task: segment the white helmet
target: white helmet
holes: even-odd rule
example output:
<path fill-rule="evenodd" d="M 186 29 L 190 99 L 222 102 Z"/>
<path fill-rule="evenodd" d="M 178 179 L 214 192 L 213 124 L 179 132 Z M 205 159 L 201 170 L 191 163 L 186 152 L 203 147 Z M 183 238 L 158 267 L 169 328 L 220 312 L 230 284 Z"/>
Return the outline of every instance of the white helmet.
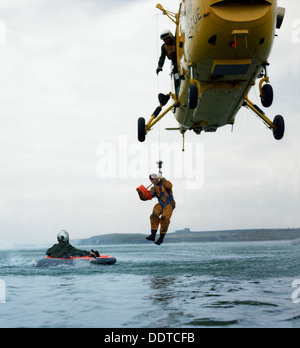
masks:
<path fill-rule="evenodd" d="M 164 40 L 169 37 L 173 39 L 174 39 L 174 37 L 171 31 L 167 29 L 168 30 L 164 30 L 161 34 L 160 38 L 162 39 L 160 40 Z"/>
<path fill-rule="evenodd" d="M 160 177 L 156 174 L 151 174 L 149 177 L 150 181 L 152 179 L 157 179 Z"/>
<path fill-rule="evenodd" d="M 69 242 L 69 235 L 67 231 L 63 230 L 62 231 L 58 233 L 57 238 L 58 242 L 62 242 L 67 243 Z"/>

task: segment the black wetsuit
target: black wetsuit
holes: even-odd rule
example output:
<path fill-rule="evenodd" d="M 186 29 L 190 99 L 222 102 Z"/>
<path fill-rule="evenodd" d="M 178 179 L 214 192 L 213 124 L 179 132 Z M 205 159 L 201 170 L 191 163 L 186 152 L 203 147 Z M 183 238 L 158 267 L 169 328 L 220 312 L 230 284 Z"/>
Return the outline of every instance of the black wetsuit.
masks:
<path fill-rule="evenodd" d="M 77 249 L 74 247 L 69 243 L 60 242 L 60 243 L 54 245 L 49 249 L 47 250 L 46 254 L 51 257 L 54 258 L 65 258 L 76 257 L 80 257 L 89 256 L 90 252 L 89 251 L 81 250 Z"/>

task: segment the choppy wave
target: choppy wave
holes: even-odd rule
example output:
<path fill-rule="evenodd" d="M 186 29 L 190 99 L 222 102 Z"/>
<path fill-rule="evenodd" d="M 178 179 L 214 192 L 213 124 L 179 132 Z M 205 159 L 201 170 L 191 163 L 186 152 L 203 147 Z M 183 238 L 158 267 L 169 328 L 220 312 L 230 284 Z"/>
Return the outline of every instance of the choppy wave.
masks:
<path fill-rule="evenodd" d="M 243 243 L 169 244 L 158 247 L 151 243 L 146 245 L 96 246 L 102 254 L 111 254 L 117 258 L 117 264 L 110 266 L 96 266 L 84 262 L 41 269 L 35 267 L 37 260 L 44 257 L 45 250 L 41 249 L 12 250 L 0 251 L 0 279 L 6 283 L 6 302 L 0 305 L 0 327 L 143 327 L 148 328 L 159 327 L 163 328 L 232 327 L 300 327 L 299 305 L 292 302 L 292 282 L 300 277 L 299 252 L 300 244 L 295 242 L 270 242 L 266 243 Z"/>

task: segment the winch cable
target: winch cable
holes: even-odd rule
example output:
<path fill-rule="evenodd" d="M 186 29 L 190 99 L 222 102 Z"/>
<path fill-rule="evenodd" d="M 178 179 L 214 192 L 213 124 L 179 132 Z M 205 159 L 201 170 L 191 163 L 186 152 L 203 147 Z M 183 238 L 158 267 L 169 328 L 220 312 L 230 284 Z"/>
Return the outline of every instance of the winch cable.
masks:
<path fill-rule="evenodd" d="M 158 122 L 158 156 L 159 160 L 157 163 L 159 167 L 159 173 L 162 174 L 162 170 L 161 172 L 162 167 L 162 163 L 161 142 L 161 131 L 160 122 Z M 161 50 L 160 49 L 160 43 L 159 24 L 159 16 L 161 16 L 162 15 L 160 11 L 157 8 L 157 16 L 156 14 L 157 22 L 157 26 L 156 30 L 157 34 L 156 33 L 157 45 L 157 62 L 158 62 L 160 55 Z M 160 77 L 158 73 L 157 75 L 157 95 L 159 95 L 160 91 Z"/>

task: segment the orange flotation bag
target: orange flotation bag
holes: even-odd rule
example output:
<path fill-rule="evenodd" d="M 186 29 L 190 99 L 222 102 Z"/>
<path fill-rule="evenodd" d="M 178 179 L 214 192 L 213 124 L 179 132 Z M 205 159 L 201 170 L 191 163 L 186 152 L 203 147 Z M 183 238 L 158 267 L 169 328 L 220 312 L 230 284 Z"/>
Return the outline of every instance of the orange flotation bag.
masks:
<path fill-rule="evenodd" d="M 140 199 L 145 201 L 148 200 L 152 200 L 152 198 L 153 198 L 151 193 L 147 188 L 142 185 L 138 187 L 137 190 L 140 193 L 142 193 L 142 195 L 140 195 Z"/>

